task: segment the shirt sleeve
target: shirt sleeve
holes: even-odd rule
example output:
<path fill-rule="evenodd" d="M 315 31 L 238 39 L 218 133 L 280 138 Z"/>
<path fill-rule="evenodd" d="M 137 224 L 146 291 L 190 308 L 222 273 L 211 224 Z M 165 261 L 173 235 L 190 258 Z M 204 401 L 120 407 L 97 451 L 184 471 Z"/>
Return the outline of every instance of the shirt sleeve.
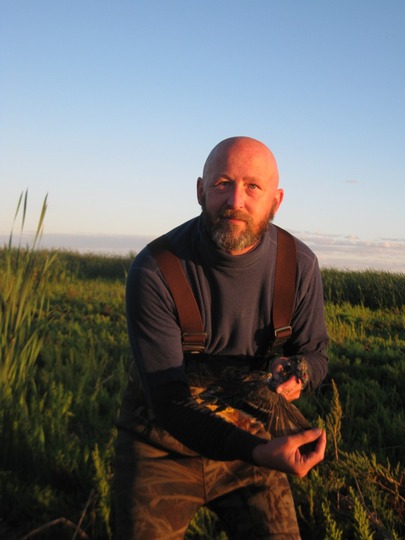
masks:
<path fill-rule="evenodd" d="M 148 395 L 148 386 L 147 375 L 180 367 L 183 362 L 183 353 L 181 343 L 181 333 L 173 298 L 159 270 L 155 261 L 145 248 L 135 259 L 128 273 L 126 288 L 126 310 L 128 334 L 133 354 L 133 361 L 140 376 L 146 392 Z"/>
<path fill-rule="evenodd" d="M 325 319 L 322 277 L 316 257 L 303 245 L 298 247 L 301 263 L 298 267 L 296 302 L 292 321 L 293 335 L 284 347 L 285 356 L 304 355 L 307 361 L 309 373 L 309 381 L 306 391 L 310 392 L 320 385 L 327 373 L 328 363 L 326 348 L 329 342 Z"/>

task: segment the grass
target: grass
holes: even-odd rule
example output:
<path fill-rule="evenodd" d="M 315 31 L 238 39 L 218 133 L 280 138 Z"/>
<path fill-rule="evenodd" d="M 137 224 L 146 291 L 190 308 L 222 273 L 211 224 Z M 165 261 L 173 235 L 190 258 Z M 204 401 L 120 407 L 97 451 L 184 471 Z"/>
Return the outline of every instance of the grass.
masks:
<path fill-rule="evenodd" d="M 101 540 L 114 539 L 113 521 L 114 511 L 111 487 L 115 432 L 114 425 L 130 358 L 124 310 L 124 280 L 132 257 L 114 258 L 39 250 L 37 246 L 12 248 L 11 242 L 0 251 L 0 473 L 0 537 L 9 540 L 37 537 L 44 539 L 92 538 Z M 291 479 L 303 538 L 314 540 L 356 538 L 397 539 L 405 535 L 404 443 L 405 439 L 405 310 L 404 305 L 405 275 L 380 272 L 343 272 L 329 269 L 324 272 L 327 324 L 331 338 L 329 376 L 315 393 L 300 400 L 299 406 L 311 423 L 325 426 L 329 435 L 326 460 L 304 479 Z M 190 525 L 186 539 L 227 539 L 216 516 L 203 507 Z M 23 196 L 18 207 L 25 220 L 26 200 Z M 40 239 L 44 208 L 36 239 Z"/>

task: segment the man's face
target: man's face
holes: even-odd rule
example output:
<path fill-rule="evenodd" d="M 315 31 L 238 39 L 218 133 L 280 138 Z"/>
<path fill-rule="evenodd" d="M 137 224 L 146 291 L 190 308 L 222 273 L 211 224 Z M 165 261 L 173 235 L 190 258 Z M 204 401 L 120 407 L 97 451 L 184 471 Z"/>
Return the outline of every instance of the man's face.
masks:
<path fill-rule="evenodd" d="M 249 214 L 241 210 L 235 210 L 225 207 L 221 208 L 213 214 L 207 209 L 206 198 L 204 194 L 201 205 L 203 211 L 202 213 L 205 226 L 210 233 L 212 239 L 217 246 L 224 251 L 236 254 L 245 252 L 252 248 L 260 239 L 267 229 L 269 221 L 273 220 L 275 213 L 274 209 L 275 202 L 270 210 L 261 221 L 253 219 Z"/>
<path fill-rule="evenodd" d="M 278 176 L 277 169 L 274 161 L 264 152 L 247 144 L 234 147 L 214 157 L 204 171 L 204 179 L 199 178 L 197 186 L 199 202 L 201 206 L 204 223 L 211 235 L 212 239 L 220 249 L 232 254 L 241 254 L 247 252 L 255 246 L 266 230 L 269 222 L 274 216 L 283 198 L 283 191 L 277 188 Z"/>

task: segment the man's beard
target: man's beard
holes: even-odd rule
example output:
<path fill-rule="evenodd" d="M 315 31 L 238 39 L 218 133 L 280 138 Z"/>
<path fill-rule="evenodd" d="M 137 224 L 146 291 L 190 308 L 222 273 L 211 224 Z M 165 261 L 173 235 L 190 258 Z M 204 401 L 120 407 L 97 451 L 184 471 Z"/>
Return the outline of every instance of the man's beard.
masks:
<path fill-rule="evenodd" d="M 211 218 L 206 211 L 205 199 L 202 202 L 202 217 L 206 228 L 217 247 L 226 252 L 241 251 L 256 245 L 265 233 L 268 227 L 269 222 L 273 220 L 275 213 L 275 205 L 274 203 L 267 217 L 255 225 L 252 218 L 241 210 L 224 209 L 217 212 L 215 216 Z M 240 230 L 240 225 L 231 223 L 230 219 L 237 219 L 245 222 L 245 226 L 244 230 Z"/>

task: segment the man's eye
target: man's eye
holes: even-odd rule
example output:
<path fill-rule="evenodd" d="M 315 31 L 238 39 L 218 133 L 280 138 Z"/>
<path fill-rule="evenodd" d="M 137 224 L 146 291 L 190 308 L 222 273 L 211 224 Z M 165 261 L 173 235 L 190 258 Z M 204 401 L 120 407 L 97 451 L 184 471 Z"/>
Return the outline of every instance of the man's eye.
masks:
<path fill-rule="evenodd" d="M 254 190 L 259 188 L 260 187 L 256 184 L 250 184 L 248 185 L 249 189 L 250 189 Z"/>

